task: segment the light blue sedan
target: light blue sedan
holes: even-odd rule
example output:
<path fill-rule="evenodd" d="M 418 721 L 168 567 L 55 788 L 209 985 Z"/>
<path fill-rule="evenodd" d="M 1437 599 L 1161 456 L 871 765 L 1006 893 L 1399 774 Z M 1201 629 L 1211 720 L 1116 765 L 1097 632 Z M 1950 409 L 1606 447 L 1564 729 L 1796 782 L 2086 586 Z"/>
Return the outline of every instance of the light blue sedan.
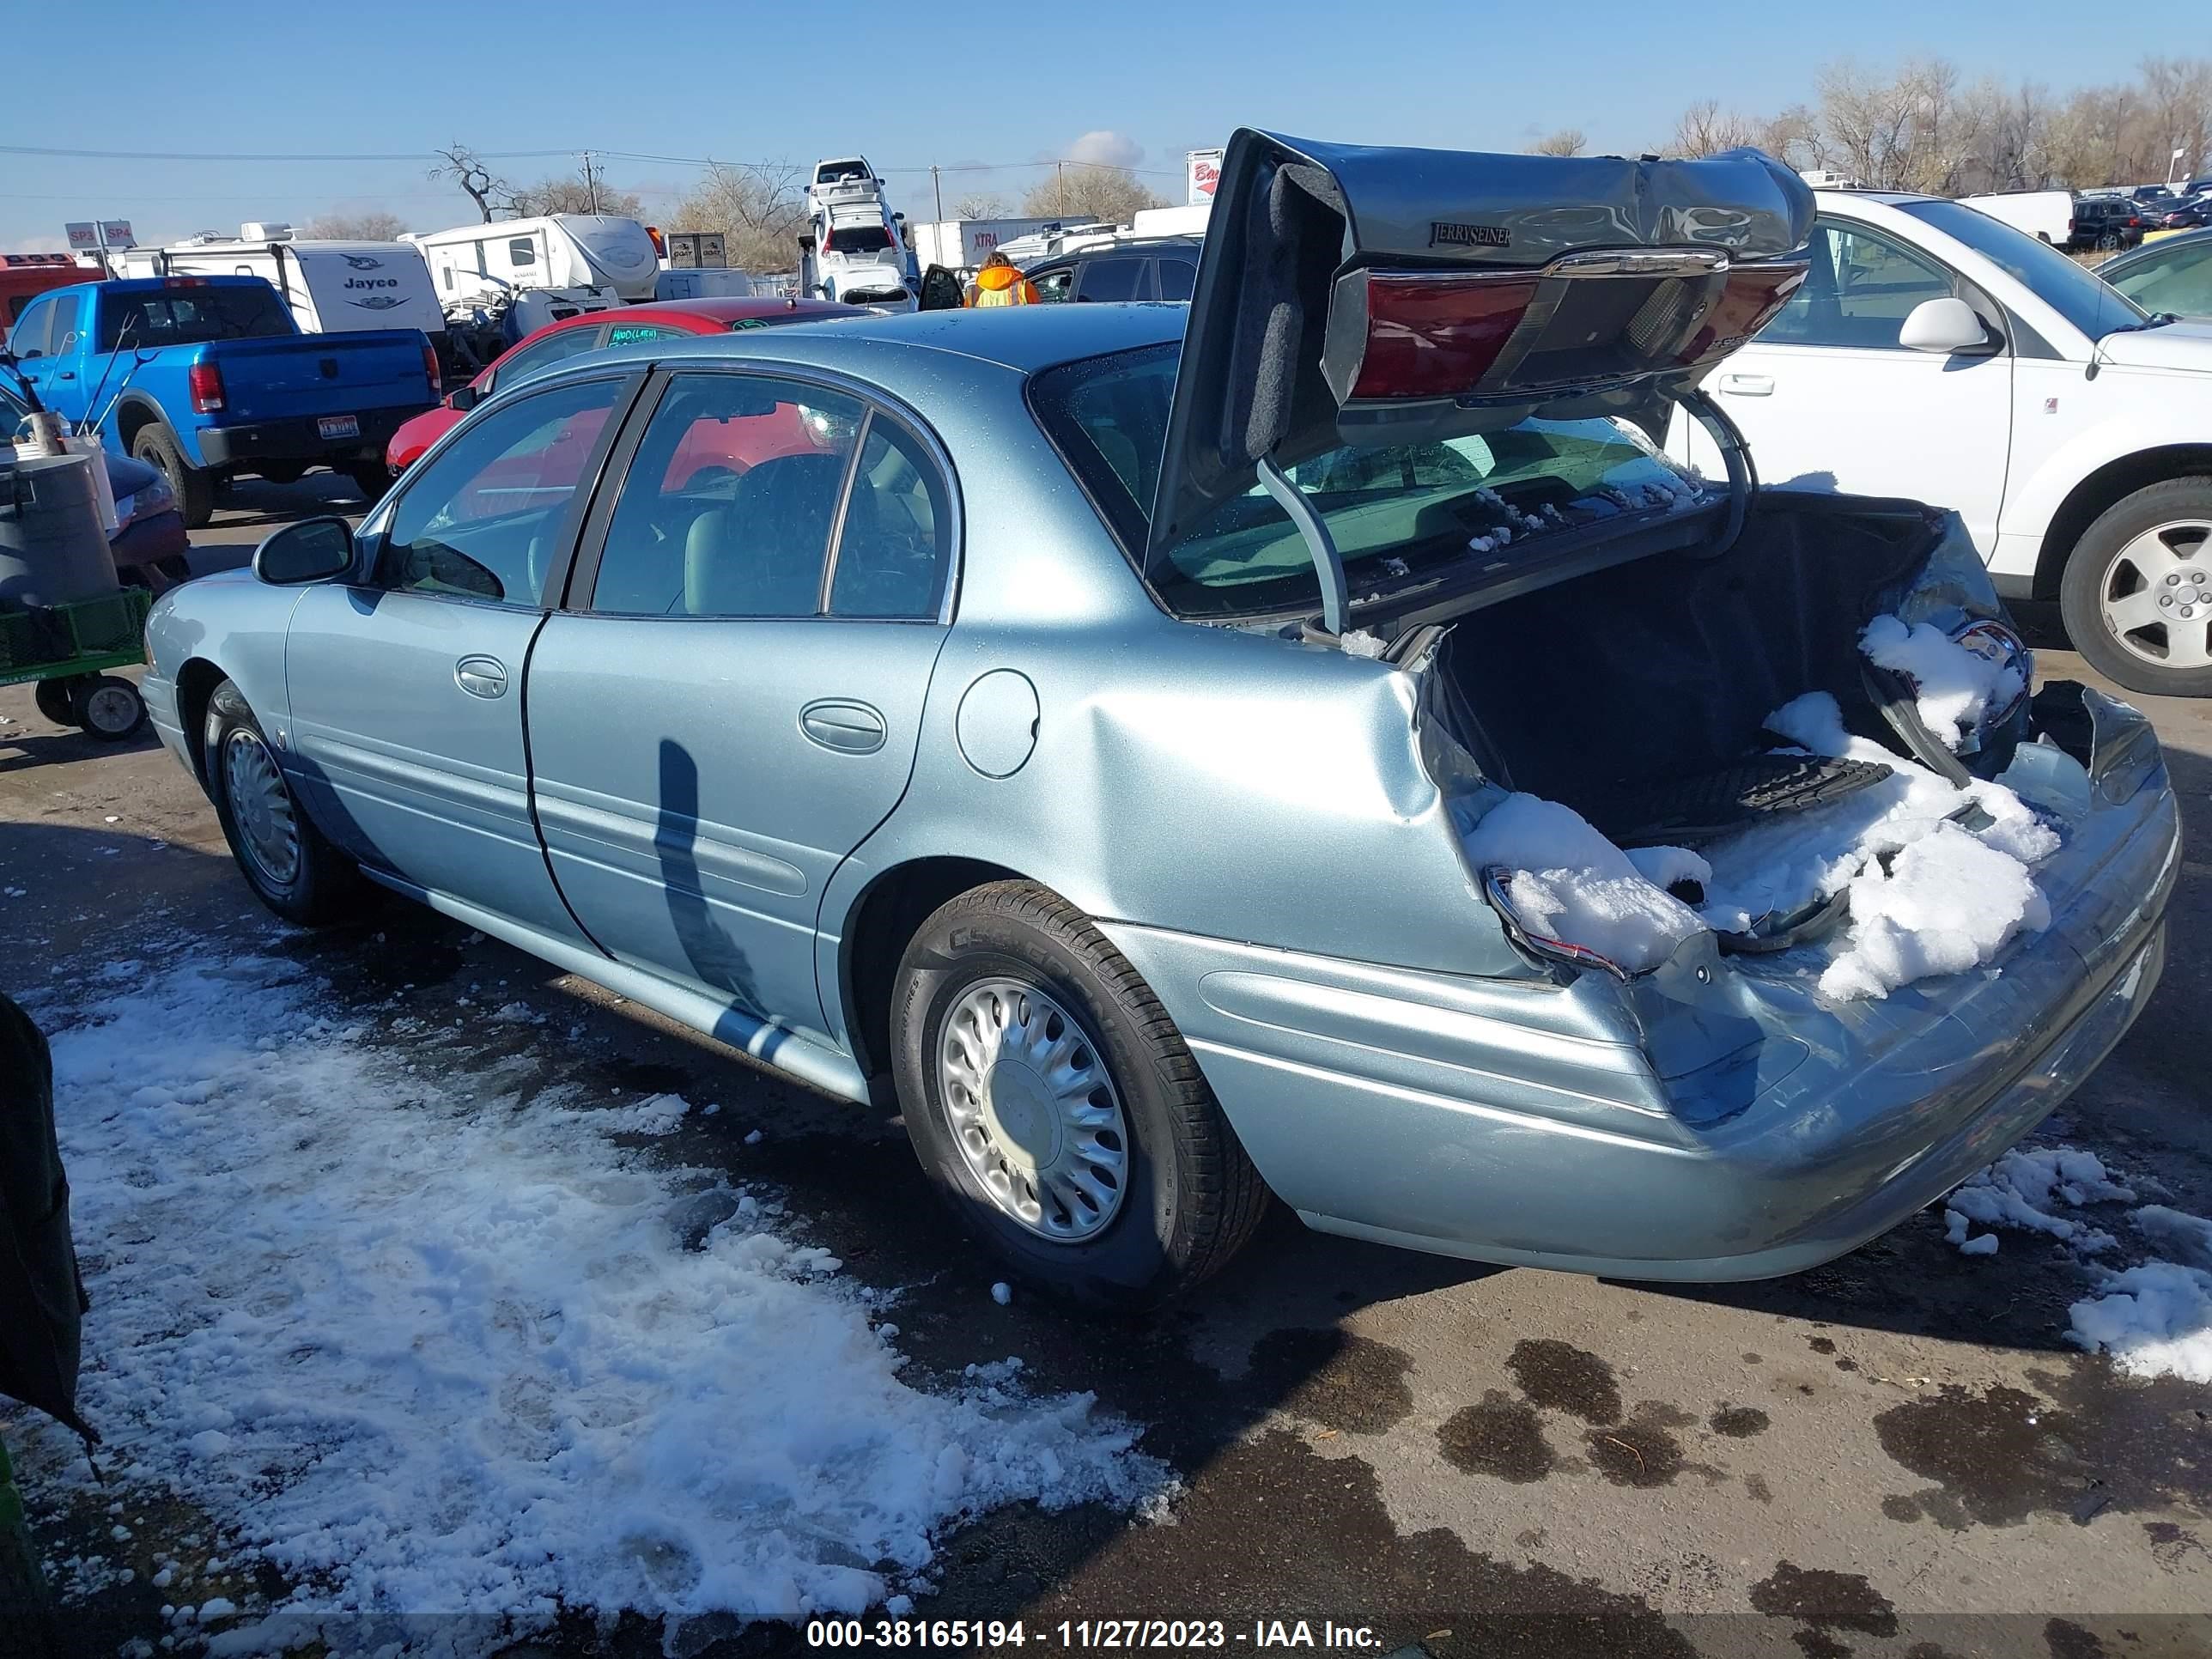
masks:
<path fill-rule="evenodd" d="M 247 572 L 190 583 L 155 607 L 145 696 L 162 738 L 207 788 L 246 881 L 275 912 L 306 924 L 358 915 L 365 877 L 644 1004 L 836 1097 L 902 1110 L 927 1181 L 1020 1275 L 1097 1304 L 1146 1305 L 1227 1261 L 1275 1196 L 1323 1230 L 1498 1261 L 1656 1279 L 1754 1278 L 1813 1266 L 1896 1224 L 2035 1125 L 2114 1043 L 2157 982 L 2179 825 L 2158 746 L 2132 710 L 2077 689 L 2025 698 L 2027 662 L 1953 517 L 1915 504 L 1763 493 L 1700 379 L 1796 290 L 1812 203 L 1796 177 L 1748 153 L 1694 164 L 1468 156 L 1315 145 L 1241 132 L 1230 150 L 1192 305 L 1065 306 L 808 325 L 590 355 L 501 391 L 434 447 L 359 526 L 310 520 L 272 534 Z M 1696 888 L 1754 836 L 1831 823 L 1911 776 L 1957 854 L 2031 860 L 2037 915 L 1982 939 L 1972 969 L 1911 954 L 1821 886 L 1728 917 Z M 1929 714 L 1929 686 L 1862 659 L 1861 627 L 1894 613 L 1898 635 L 1983 663 L 1998 694 L 1964 720 Z M 1649 441 L 1677 402 L 1710 425 L 1731 465 L 1724 481 L 1686 477 Z M 1775 714 L 1810 694 L 1839 721 L 1831 751 Z M 1892 873 L 1871 854 L 1852 891 Z"/>

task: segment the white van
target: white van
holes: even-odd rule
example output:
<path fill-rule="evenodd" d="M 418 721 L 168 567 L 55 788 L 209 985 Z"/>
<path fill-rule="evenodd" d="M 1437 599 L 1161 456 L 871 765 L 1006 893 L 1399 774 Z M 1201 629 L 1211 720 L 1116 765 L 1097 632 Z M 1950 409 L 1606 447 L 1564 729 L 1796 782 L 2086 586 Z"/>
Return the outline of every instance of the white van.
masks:
<path fill-rule="evenodd" d="M 238 239 L 204 236 L 162 248 L 132 248 L 120 253 L 123 276 L 260 276 L 283 297 L 301 332 L 330 333 L 399 327 L 418 328 L 442 349 L 447 325 L 422 255 L 406 243 L 294 239 L 289 225 L 255 222 L 242 225 Z"/>
<path fill-rule="evenodd" d="M 479 223 L 409 236 L 428 265 L 438 301 L 446 312 L 497 305 L 522 289 L 556 289 L 580 302 L 595 299 L 605 304 L 651 301 L 659 271 L 658 252 L 644 226 L 634 219 L 614 216 L 563 214 L 542 217 Z"/>
<path fill-rule="evenodd" d="M 2071 191 L 2062 190 L 2008 191 L 1958 198 L 1962 204 L 2062 250 L 2067 246 L 2073 229 L 2074 198 Z"/>

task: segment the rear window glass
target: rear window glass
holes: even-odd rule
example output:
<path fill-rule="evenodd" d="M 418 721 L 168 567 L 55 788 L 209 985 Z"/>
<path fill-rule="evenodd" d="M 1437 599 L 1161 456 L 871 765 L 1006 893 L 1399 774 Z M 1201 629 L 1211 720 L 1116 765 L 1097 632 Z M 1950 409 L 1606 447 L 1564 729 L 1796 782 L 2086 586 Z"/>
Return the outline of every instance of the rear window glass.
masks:
<path fill-rule="evenodd" d="M 833 229 L 829 235 L 825 251 L 847 254 L 881 252 L 892 247 L 892 241 L 887 228 L 878 225 Z"/>
<path fill-rule="evenodd" d="M 263 282 L 251 284 L 178 288 L 107 297 L 101 305 L 99 350 L 112 350 L 120 343 L 153 347 L 286 335 L 295 332 L 289 316 L 273 289 Z"/>
<path fill-rule="evenodd" d="M 1480 568 L 1512 557 L 1510 548 L 1606 518 L 1668 513 L 1699 500 L 1700 490 L 1632 428 L 1620 421 L 1527 421 L 1501 432 L 1436 442 L 1337 448 L 1290 468 L 1290 477 L 1328 522 L 1355 592 L 1461 567 Z M 1145 547 L 1181 347 L 1171 343 L 1060 366 L 1034 377 L 1030 397 L 1038 416 L 1133 556 Z M 1224 504 L 1169 553 L 1152 585 L 1169 608 L 1185 617 L 1257 616 L 1304 610 L 1319 602 L 1319 585 L 1303 539 L 1284 511 L 1258 485 Z"/>

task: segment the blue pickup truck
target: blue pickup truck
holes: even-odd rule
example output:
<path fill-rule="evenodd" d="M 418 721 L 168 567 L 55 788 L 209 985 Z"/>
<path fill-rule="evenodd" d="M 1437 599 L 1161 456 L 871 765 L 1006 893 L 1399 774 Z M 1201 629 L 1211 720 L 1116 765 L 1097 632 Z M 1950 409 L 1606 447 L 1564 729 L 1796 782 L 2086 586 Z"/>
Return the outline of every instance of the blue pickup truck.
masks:
<path fill-rule="evenodd" d="M 167 476 L 188 527 L 206 524 L 218 482 L 243 472 L 287 483 L 318 465 L 344 473 L 374 501 L 389 481 L 382 459 L 386 442 L 400 423 L 437 402 L 439 364 L 426 337 L 412 329 L 302 335 L 271 285 L 255 276 L 170 276 L 93 283 L 52 290 L 27 306 L 8 337 L 21 372 L 46 404 L 76 426 L 97 418 L 106 447 L 155 465 Z"/>

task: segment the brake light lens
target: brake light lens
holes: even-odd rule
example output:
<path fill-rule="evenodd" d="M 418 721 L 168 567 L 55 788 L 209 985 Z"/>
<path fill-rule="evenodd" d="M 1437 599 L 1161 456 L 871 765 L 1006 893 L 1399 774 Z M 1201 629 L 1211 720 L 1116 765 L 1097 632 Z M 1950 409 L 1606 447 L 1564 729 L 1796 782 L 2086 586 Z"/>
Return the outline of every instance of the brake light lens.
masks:
<path fill-rule="evenodd" d="M 187 384 L 191 409 L 197 413 L 221 412 L 225 407 L 225 389 L 219 365 L 210 361 L 192 364 L 188 368 Z"/>
<path fill-rule="evenodd" d="M 1721 296 L 1676 358 L 1684 367 L 1733 351 L 1767 325 L 1802 286 L 1808 272 L 1803 265 L 1769 267 L 1741 266 L 1730 270 Z"/>
<path fill-rule="evenodd" d="M 165 279 L 163 286 L 168 289 L 194 288 L 208 285 L 208 279 L 201 276 L 171 276 Z"/>
<path fill-rule="evenodd" d="M 423 361 L 431 395 L 434 400 L 441 396 L 442 382 L 441 370 L 435 349 L 426 339 L 423 347 Z"/>
<path fill-rule="evenodd" d="M 1477 274 L 1368 272 L 1366 279 L 1367 338 L 1350 395 L 1354 400 L 1445 397 L 1469 392 L 1492 368 L 1536 295 L 1535 281 Z"/>

